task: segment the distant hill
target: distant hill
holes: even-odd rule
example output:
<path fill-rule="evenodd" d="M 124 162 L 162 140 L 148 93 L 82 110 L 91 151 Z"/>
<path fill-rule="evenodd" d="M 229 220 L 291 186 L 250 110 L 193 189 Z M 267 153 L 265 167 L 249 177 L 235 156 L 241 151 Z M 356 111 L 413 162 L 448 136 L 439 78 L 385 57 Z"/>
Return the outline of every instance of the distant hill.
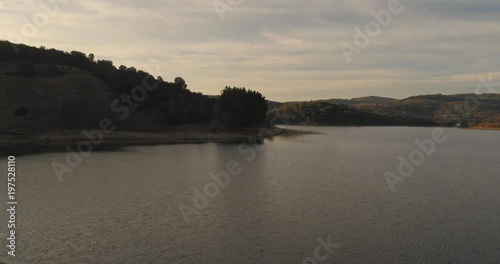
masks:
<path fill-rule="evenodd" d="M 268 105 L 268 109 L 271 110 L 275 108 L 279 107 L 283 105 L 283 103 L 279 102 L 272 101 L 266 100 Z"/>
<path fill-rule="evenodd" d="M 332 104 L 325 102 L 313 101 L 307 102 L 296 102 L 286 103 L 279 107 L 270 110 L 268 114 L 270 117 L 277 116 L 281 116 L 280 120 L 286 119 L 289 124 L 314 125 L 397 125 L 420 126 L 425 126 L 436 125 L 436 123 L 429 119 L 409 117 L 396 117 L 386 116 L 356 109 L 355 107 L 342 104 Z"/>
<path fill-rule="evenodd" d="M 292 103 L 311 102 L 317 102 L 333 104 L 340 104 L 350 106 L 355 106 L 365 104 L 380 104 L 395 101 L 398 99 L 389 98 L 385 97 L 371 96 L 367 96 L 365 97 L 356 98 L 350 99 L 340 99 L 338 98 L 324 99 L 305 101 L 290 101 L 283 103 L 278 102 L 274 102 L 268 101 L 269 109 L 277 108 L 281 106 L 286 103 L 288 104 Z"/>
<path fill-rule="evenodd" d="M 368 97 L 364 97 L 349 99 L 334 99 L 336 98 L 331 99 L 321 100 L 316 100 L 319 102 L 324 102 L 332 104 L 342 104 L 350 106 L 354 105 L 365 104 L 379 104 L 397 101 L 397 99 L 390 98 L 384 97 L 370 96 L 366 96 Z"/>
<path fill-rule="evenodd" d="M 380 104 L 362 104 L 355 107 L 359 110 L 385 116 L 418 118 L 431 120 L 441 125 L 449 126 L 459 124 L 463 126 L 476 126 L 482 123 L 489 123 L 493 126 L 500 121 L 497 116 L 500 114 L 500 94 L 477 95 L 473 94 L 465 94 L 447 95 L 438 94 L 434 95 L 428 95 L 416 96 Z"/>
<path fill-rule="evenodd" d="M 372 96 L 350 99 L 333 99 L 304 102 L 294 102 L 286 103 L 273 109 L 269 114 L 287 114 L 291 116 L 292 123 L 303 124 L 340 125 L 344 124 L 415 125 L 433 125 L 454 126 L 458 124 L 462 126 L 481 127 L 500 127 L 500 94 L 477 95 L 473 94 L 465 94 L 447 95 L 437 94 L 435 95 L 424 95 L 411 97 L 400 100 L 389 98 Z"/>

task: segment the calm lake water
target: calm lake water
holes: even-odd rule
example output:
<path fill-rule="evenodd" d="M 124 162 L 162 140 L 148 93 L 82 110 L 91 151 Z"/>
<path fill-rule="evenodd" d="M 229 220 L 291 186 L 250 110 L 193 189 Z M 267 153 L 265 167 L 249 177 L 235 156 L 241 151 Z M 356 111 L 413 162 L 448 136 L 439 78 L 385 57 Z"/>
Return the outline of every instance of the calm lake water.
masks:
<path fill-rule="evenodd" d="M 444 129 L 446 142 L 436 143 L 436 148 L 411 175 L 395 185 L 393 193 L 383 173 L 391 172 L 397 175 L 400 154 L 408 161 L 411 152 L 419 149 L 414 140 L 432 139 L 433 128 L 379 127 L 297 127 L 317 131 L 323 134 L 275 138 L 256 149 L 246 146 L 217 144 L 128 147 L 118 151 L 92 153 L 71 173 L 64 175 L 63 182 L 59 182 L 51 167 L 51 161 L 64 161 L 65 153 L 53 153 L 29 155 L 17 158 L 17 249 L 15 258 L 7 256 L 6 239 L 1 246 L 0 261 L 8 263 L 292 263 L 315 263 L 314 254 L 327 259 L 322 263 L 500 263 L 500 131 L 484 131 Z M 2 158 L 0 192 L 2 196 L 1 232 L 5 238 L 7 231 L 6 200 L 6 158 Z M 209 172 L 234 172 L 225 188 L 217 186 Z M 321 246 L 324 240 L 336 244 L 327 251 Z M 211 197 L 202 198 L 194 189 L 204 192 L 205 187 Z"/>

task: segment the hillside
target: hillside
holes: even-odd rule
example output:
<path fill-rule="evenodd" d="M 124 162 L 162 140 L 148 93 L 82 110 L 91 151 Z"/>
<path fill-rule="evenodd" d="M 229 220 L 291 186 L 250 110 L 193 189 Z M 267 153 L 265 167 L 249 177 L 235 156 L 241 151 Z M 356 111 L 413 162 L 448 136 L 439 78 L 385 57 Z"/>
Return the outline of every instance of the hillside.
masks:
<path fill-rule="evenodd" d="M 199 93 L 191 92 L 182 78 L 178 78 L 173 82 L 166 82 L 147 73 L 131 67 L 121 66 L 116 68 L 111 61 L 101 60 L 94 61 L 94 55 L 73 51 L 69 53 L 53 49 L 37 48 L 19 44 L 17 53 L 9 42 L 0 41 L 0 113 L 2 117 L 0 128 L 17 128 L 35 126 L 60 127 L 97 127 L 103 118 L 108 118 L 121 127 L 190 124 L 207 124 L 213 117 L 215 101 Z"/>
<path fill-rule="evenodd" d="M 315 125 L 399 125 L 418 126 L 435 125 L 435 123 L 430 120 L 420 118 L 404 117 L 397 117 L 397 118 L 359 110 L 353 107 L 342 104 L 332 104 L 324 102 L 311 101 L 309 102 L 301 102 L 287 103 L 270 111 L 268 116 L 278 116 L 285 117 L 290 124 Z"/>
<path fill-rule="evenodd" d="M 471 94 L 444 95 L 438 94 L 436 95 L 426 95 L 410 97 L 405 99 L 379 104 L 365 104 L 356 106 L 356 109 L 367 112 L 385 116 L 421 118 L 431 120 L 440 125 L 451 126 L 459 124 L 463 126 L 476 126 L 480 124 L 488 126 L 497 126 L 496 123 L 499 123 L 498 115 L 500 114 L 500 94 L 477 95 Z"/>
<path fill-rule="evenodd" d="M 86 72 L 76 68 L 40 65 L 33 65 L 33 74 L 29 77 L 24 76 L 19 72 L 23 65 L 15 63 L 0 62 L 0 114 L 2 120 L 0 128 L 13 128 L 33 126 L 55 126 L 59 124 L 66 124 L 71 125 L 77 122 L 81 125 L 91 124 L 97 119 L 112 111 L 105 105 L 110 105 L 113 95 L 103 81 Z M 57 76 L 53 73 L 57 71 Z"/>
<path fill-rule="evenodd" d="M 439 95 L 429 95 L 415 96 L 400 100 L 373 96 L 351 99 L 334 99 L 305 102 L 290 102 L 276 107 L 270 111 L 270 115 L 289 115 L 291 123 L 300 124 L 343 125 L 353 124 L 358 125 L 431 125 L 454 126 L 458 124 L 464 127 L 500 127 L 500 94 L 477 95 L 471 94 Z"/>
<path fill-rule="evenodd" d="M 362 104 L 381 104 L 396 101 L 398 100 L 396 99 L 384 97 L 372 96 L 367 96 L 365 97 L 356 98 L 350 99 L 335 99 L 317 100 L 319 102 L 324 102 L 332 104 L 342 104 L 350 106 L 354 106 Z"/>
<path fill-rule="evenodd" d="M 269 110 L 279 107 L 283 105 L 284 104 L 279 102 L 266 100 L 268 107 Z"/>

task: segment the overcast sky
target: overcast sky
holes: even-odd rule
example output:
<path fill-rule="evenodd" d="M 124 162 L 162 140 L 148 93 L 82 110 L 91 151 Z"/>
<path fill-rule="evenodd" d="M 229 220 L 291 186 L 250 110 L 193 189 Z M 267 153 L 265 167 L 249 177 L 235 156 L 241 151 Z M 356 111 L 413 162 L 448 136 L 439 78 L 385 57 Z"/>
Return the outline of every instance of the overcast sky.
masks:
<path fill-rule="evenodd" d="M 369 38 L 370 43 L 353 53 L 349 64 L 340 46 L 354 47 L 355 27 L 365 32 L 365 25 L 375 20 L 371 13 L 387 12 L 389 0 L 239 0 L 217 0 L 220 8 L 233 6 L 226 12 L 216 11 L 213 0 L 107 0 L 103 1 L 85 0 L 0 0 L 0 38 L 35 46 L 94 53 L 97 59 L 111 59 L 115 65 L 134 66 L 171 81 L 177 76 L 183 76 L 190 90 L 216 95 L 225 85 L 242 86 L 262 92 L 268 99 L 280 101 L 332 98 L 348 98 L 372 95 L 400 98 L 422 94 L 473 93 L 479 83 L 478 78 L 492 72 L 494 78 L 500 80 L 500 0 L 401 0 L 400 12 L 392 13 L 389 25 L 381 28 L 379 34 Z"/>

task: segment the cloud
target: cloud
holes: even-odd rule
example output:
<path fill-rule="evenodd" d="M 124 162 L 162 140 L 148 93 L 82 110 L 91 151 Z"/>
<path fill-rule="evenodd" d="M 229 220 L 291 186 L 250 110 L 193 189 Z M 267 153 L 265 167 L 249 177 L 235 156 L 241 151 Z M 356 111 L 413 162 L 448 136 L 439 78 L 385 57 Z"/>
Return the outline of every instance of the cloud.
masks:
<path fill-rule="evenodd" d="M 164 79 L 171 80 L 177 76 L 185 77 L 191 89 L 208 94 L 217 94 L 225 85 L 240 86 L 258 90 L 271 99 L 280 101 L 370 95 L 402 97 L 426 93 L 456 93 L 473 92 L 477 78 L 457 78 L 457 76 L 473 76 L 488 72 L 496 72 L 499 67 L 500 22 L 497 18 L 500 12 L 500 3 L 495 0 L 426 0 L 418 1 L 400 0 L 404 12 L 393 16 L 390 25 L 371 40 L 371 44 L 353 57 L 352 63 L 347 64 L 339 46 L 340 42 L 352 42 L 355 34 L 354 27 L 362 28 L 373 19 L 371 11 L 377 12 L 387 7 L 387 1 L 337 0 L 244 0 L 231 11 L 224 13 L 224 21 L 220 20 L 211 0 L 151 0 L 143 1 L 121 0 L 99 1 L 67 0 L 39 31 L 34 37 L 23 37 L 23 26 L 35 16 L 45 12 L 43 4 L 54 0 L 34 1 L 2 1 L 0 24 L 3 30 L 0 37 L 14 41 L 13 36 L 30 45 L 52 47 L 69 51 L 76 50 L 96 54 L 96 58 L 111 59 L 118 65 L 122 64 L 147 69 L 159 67 Z"/>

